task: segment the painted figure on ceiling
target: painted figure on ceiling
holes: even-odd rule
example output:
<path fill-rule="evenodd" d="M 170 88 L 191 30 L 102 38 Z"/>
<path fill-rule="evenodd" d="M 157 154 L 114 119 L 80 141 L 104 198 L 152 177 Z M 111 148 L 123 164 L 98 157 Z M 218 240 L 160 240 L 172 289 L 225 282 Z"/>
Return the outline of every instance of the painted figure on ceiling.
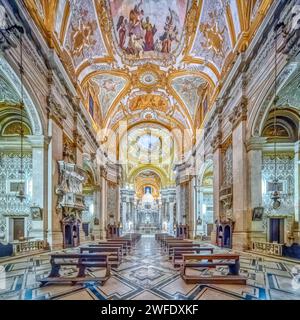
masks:
<path fill-rule="evenodd" d="M 221 31 L 218 21 L 220 20 L 217 12 L 215 11 L 208 14 L 211 20 L 211 24 L 207 22 L 200 25 L 200 30 L 203 34 L 206 41 L 206 42 L 201 43 L 203 47 L 213 52 L 213 58 L 218 57 L 225 58 L 225 54 L 224 41 L 225 41 L 224 37 L 224 33 L 226 29 L 225 25 Z"/>
<path fill-rule="evenodd" d="M 129 18 L 129 32 L 133 34 L 138 38 L 142 38 L 143 36 L 143 32 L 141 22 L 142 22 L 142 18 L 144 14 L 144 12 L 141 8 L 143 1 L 141 0 L 138 5 L 135 5 L 134 9 L 130 11 Z"/>
<path fill-rule="evenodd" d="M 168 16 L 167 16 L 165 24 L 164 31 L 163 35 L 160 38 L 162 45 L 162 47 L 161 52 L 166 53 L 170 53 L 172 48 L 172 43 L 174 40 L 178 42 L 178 31 L 174 20 L 178 20 L 179 22 L 179 18 L 178 16 L 174 11 L 169 8 L 170 15 Z"/>
<path fill-rule="evenodd" d="M 145 1 L 141 0 L 129 11 L 128 17 L 124 15 L 119 16 L 116 28 L 118 35 L 119 46 L 123 51 L 129 55 L 133 55 L 138 58 L 143 56 L 144 53 L 153 52 L 168 54 L 172 53 L 172 45 L 174 41 L 179 42 L 178 38 L 181 22 L 178 14 L 170 6 L 164 19 L 164 12 L 159 13 L 162 15 L 161 21 L 157 21 L 157 16 L 151 12 L 151 8 L 147 7 L 149 11 L 145 19 L 144 18 L 144 12 L 143 7 Z M 160 35 L 158 37 L 154 37 L 159 30 Z M 149 54 L 145 56 L 149 56 L 153 57 L 153 54 Z M 154 4 L 156 0 L 149 3 Z"/>
<path fill-rule="evenodd" d="M 117 30 L 119 33 L 119 45 L 121 49 L 124 49 L 126 39 L 127 29 L 128 21 L 122 15 L 118 21 Z"/>
<path fill-rule="evenodd" d="M 151 24 L 149 16 L 148 15 L 145 22 L 142 21 L 142 27 L 146 32 L 145 36 L 144 51 L 153 51 L 154 49 L 154 36 L 157 31 L 156 26 Z"/>

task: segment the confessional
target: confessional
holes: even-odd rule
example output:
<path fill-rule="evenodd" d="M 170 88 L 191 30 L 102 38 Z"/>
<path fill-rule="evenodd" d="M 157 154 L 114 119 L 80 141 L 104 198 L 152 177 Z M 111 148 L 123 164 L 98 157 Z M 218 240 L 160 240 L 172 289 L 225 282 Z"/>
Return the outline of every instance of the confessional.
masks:
<path fill-rule="evenodd" d="M 180 225 L 176 225 L 176 237 L 186 239 L 188 238 L 188 233 L 189 235 L 188 231 L 189 231 L 188 225 L 178 224 Z"/>
<path fill-rule="evenodd" d="M 120 226 L 115 224 L 110 224 L 107 226 L 106 233 L 106 237 L 107 239 L 111 239 L 120 237 Z"/>
<path fill-rule="evenodd" d="M 219 247 L 230 248 L 232 248 L 232 238 L 233 226 L 233 222 L 229 221 L 227 222 L 217 222 L 216 227 L 216 238 L 217 236 L 216 242 Z"/>

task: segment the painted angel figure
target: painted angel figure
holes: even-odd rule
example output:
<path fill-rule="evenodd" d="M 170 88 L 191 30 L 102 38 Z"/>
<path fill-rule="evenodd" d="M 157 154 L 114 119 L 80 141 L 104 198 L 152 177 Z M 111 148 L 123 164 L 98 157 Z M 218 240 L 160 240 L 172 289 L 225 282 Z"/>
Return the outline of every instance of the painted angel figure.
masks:
<path fill-rule="evenodd" d="M 160 38 L 162 44 L 162 48 L 161 52 L 166 53 L 170 53 L 172 48 L 172 43 L 174 40 L 178 41 L 177 36 L 178 38 L 178 31 L 176 25 L 178 23 L 179 19 L 178 15 L 175 12 L 175 11 L 170 8 L 169 9 L 170 14 L 167 16 L 164 28 L 164 33 Z"/>
<path fill-rule="evenodd" d="M 128 26 L 128 22 L 127 19 L 124 18 L 124 16 L 120 16 L 120 17 L 117 24 L 117 30 L 119 33 L 119 45 L 121 49 L 124 49 L 126 38 Z"/>
<path fill-rule="evenodd" d="M 144 12 L 141 6 L 143 2 L 142 0 L 138 3 L 138 4 L 133 7 L 135 8 L 131 10 L 129 16 L 129 33 L 131 33 L 133 34 L 139 39 L 143 38 L 143 32 L 141 23 Z"/>

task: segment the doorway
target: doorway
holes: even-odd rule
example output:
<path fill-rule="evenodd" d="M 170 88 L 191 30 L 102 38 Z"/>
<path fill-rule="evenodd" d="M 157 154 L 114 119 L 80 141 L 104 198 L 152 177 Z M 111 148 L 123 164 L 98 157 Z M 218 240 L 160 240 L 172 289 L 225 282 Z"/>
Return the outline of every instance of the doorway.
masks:
<path fill-rule="evenodd" d="M 273 243 L 283 244 L 284 242 L 284 219 L 282 218 L 270 218 L 269 225 L 269 242 L 271 243 L 275 242 Z"/>
<path fill-rule="evenodd" d="M 24 218 L 14 218 L 13 221 L 13 240 L 15 241 L 20 239 L 24 239 L 24 228 L 25 224 L 24 222 Z"/>

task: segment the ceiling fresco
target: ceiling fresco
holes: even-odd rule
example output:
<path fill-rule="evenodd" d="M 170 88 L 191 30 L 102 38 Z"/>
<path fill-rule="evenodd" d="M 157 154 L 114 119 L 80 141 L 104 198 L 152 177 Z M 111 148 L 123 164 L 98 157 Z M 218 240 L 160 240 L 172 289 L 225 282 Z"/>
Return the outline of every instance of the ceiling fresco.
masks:
<path fill-rule="evenodd" d="M 185 76 L 179 77 L 173 80 L 172 82 L 172 86 L 173 88 L 182 100 L 189 111 L 192 118 L 195 116 L 196 110 L 199 105 L 199 104 L 201 97 L 202 90 L 206 83 L 201 77 L 196 77 L 192 75 L 190 76 Z"/>
<path fill-rule="evenodd" d="M 203 58 L 209 61 L 215 65 L 219 70 L 221 70 L 225 60 L 233 45 L 230 42 L 230 38 L 226 18 L 226 8 L 221 0 L 208 0 L 204 1 L 202 14 L 200 18 L 199 31 L 195 39 L 194 45 L 191 52 L 193 56 Z"/>
<path fill-rule="evenodd" d="M 102 116 L 95 125 L 99 130 L 116 124 L 125 117 L 132 124 L 150 120 L 159 122 L 172 127 L 180 126 L 193 131 L 198 125 L 199 114 L 204 107 L 208 110 L 215 102 L 223 78 L 237 55 L 249 45 L 257 29 L 262 22 L 273 0 L 104 0 L 23 0 L 44 37 L 51 37 L 49 43 L 54 43 L 54 47 L 73 83 L 84 106 L 89 110 L 84 88 L 88 80 L 98 87 L 99 112 Z M 205 99 L 206 105 L 202 106 Z"/>
<path fill-rule="evenodd" d="M 103 56 L 107 53 L 100 31 L 98 27 L 97 18 L 93 4 L 93 1 L 81 0 L 71 0 L 71 5 L 69 23 L 66 34 L 65 43 L 65 47 L 69 53 L 73 60 L 75 68 L 85 60 L 93 59 L 96 57 Z"/>
<path fill-rule="evenodd" d="M 126 84 L 127 80 L 121 77 L 116 76 L 109 74 L 104 74 L 100 75 L 94 76 L 92 80 L 93 84 L 97 84 L 99 88 L 99 93 L 98 97 L 99 103 L 101 107 L 103 117 L 106 117 L 107 112 L 110 108 L 115 100 L 124 88 Z"/>
<path fill-rule="evenodd" d="M 171 0 L 167 1 L 151 0 L 111 0 L 110 3 L 111 15 L 113 18 L 114 31 L 116 46 L 126 58 L 130 60 L 151 59 L 168 60 L 172 61 L 173 56 L 180 45 L 183 34 L 185 19 L 189 1 L 187 0 Z"/>

